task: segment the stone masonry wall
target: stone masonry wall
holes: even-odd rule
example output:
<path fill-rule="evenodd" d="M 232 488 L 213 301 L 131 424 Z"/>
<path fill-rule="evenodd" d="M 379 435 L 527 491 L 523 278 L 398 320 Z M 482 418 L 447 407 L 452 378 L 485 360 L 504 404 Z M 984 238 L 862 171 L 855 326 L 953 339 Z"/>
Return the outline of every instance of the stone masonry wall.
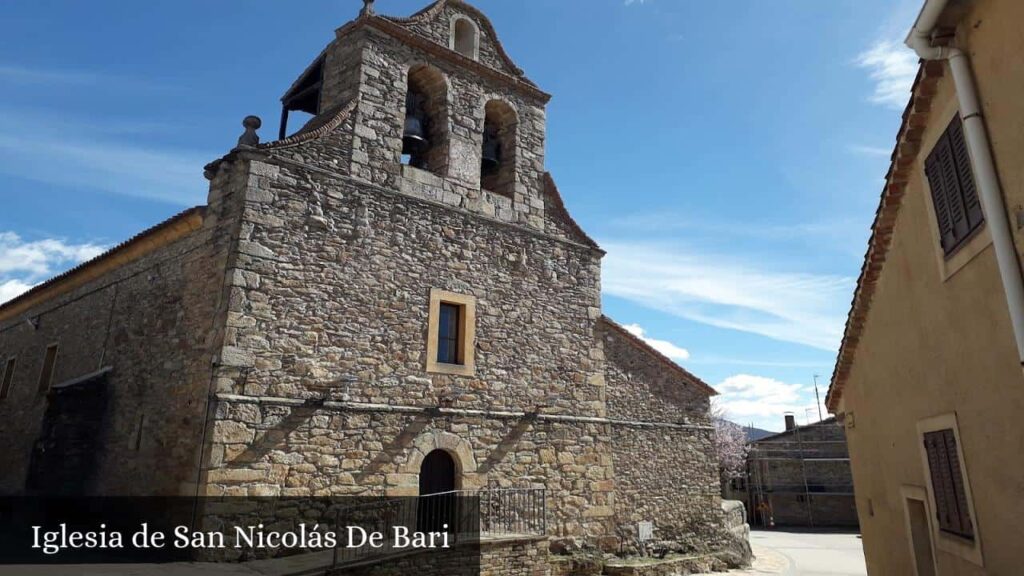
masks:
<path fill-rule="evenodd" d="M 443 397 L 456 408 L 547 413 L 604 417 L 603 357 L 593 332 L 599 315 L 598 252 L 440 204 L 425 201 L 270 157 L 263 161 L 253 159 L 236 263 L 228 274 L 230 282 L 228 322 L 216 391 L 252 397 L 321 398 L 398 406 L 437 407 Z M 215 493 L 348 493 L 413 486 L 416 477 L 401 469 L 413 441 L 424 434 L 448 432 L 462 437 L 482 468 L 476 484 L 537 485 L 550 488 L 551 524 L 558 533 L 607 534 L 612 510 L 612 466 L 607 425 L 481 418 L 464 422 L 446 418 L 422 424 L 404 413 L 344 418 L 331 413 L 297 413 L 288 407 L 234 408 L 220 404 L 212 437 L 210 490 Z M 428 300 L 431 287 L 476 296 L 476 375 L 469 377 L 425 373 Z M 325 226 L 309 226 L 310 201 L 321 196 Z"/>
<path fill-rule="evenodd" d="M 635 543 L 637 521 L 653 521 L 655 528 L 654 538 L 660 540 L 672 540 L 683 543 L 688 551 L 704 552 L 716 549 L 725 537 L 720 510 L 720 496 L 716 462 L 711 447 L 710 431 L 614 426 L 612 432 L 613 463 L 615 468 L 617 533 L 623 540 L 622 545 L 627 549 Z"/>
<path fill-rule="evenodd" d="M 456 549 L 441 556 L 429 556 L 430 552 L 410 555 L 387 561 L 381 564 L 339 569 L 335 574 L 357 576 L 403 576 L 414 573 L 421 576 L 547 576 L 552 572 L 548 562 L 548 543 L 546 538 L 493 541 L 484 540 L 476 547 L 467 548 L 464 553 Z M 467 555 L 478 555 L 472 559 Z"/>
<path fill-rule="evenodd" d="M 107 411 L 99 444 L 95 485 L 83 488 L 86 493 L 120 495 L 170 495 L 194 492 L 208 390 L 211 383 L 210 363 L 216 343 L 222 334 L 223 318 L 218 316 L 226 263 L 231 248 L 233 192 L 228 173 L 213 182 L 202 227 L 172 243 L 161 247 L 74 290 L 44 302 L 0 326 L 0 356 L 17 356 L 15 376 L 9 397 L 0 402 L 0 451 L 6 456 L 0 478 L 0 494 L 23 493 L 30 457 L 48 400 L 37 385 L 45 348 L 55 342 L 59 345 L 52 385 L 64 382 L 110 366 Z M 23 318 L 37 319 L 38 329 L 30 329 Z"/>
<path fill-rule="evenodd" d="M 606 323 L 602 321 L 600 333 L 607 361 L 606 370 L 609 383 L 614 382 L 613 386 L 608 386 L 608 411 L 610 416 L 623 419 L 674 423 L 691 422 L 695 424 L 707 424 L 709 420 L 710 395 L 704 387 L 684 377 L 677 371 L 666 365 L 666 360 L 658 358 Z"/>
<path fill-rule="evenodd" d="M 454 18 L 459 17 L 467 18 L 474 22 L 479 32 L 479 61 L 489 67 L 510 74 L 516 74 L 499 55 L 498 39 L 489 34 L 481 15 L 456 3 L 448 2 L 436 17 L 418 19 L 404 25 L 418 34 L 444 47 L 449 47 L 450 43 L 451 23 Z"/>
<path fill-rule="evenodd" d="M 595 349 L 594 330 L 599 311 L 599 253 L 466 213 L 288 164 L 253 163 L 257 187 L 250 190 L 244 214 L 236 267 L 231 272 L 230 312 L 225 354 L 240 361 L 218 385 L 219 392 L 300 397 L 321 393 L 310 389 L 308 384 L 348 377 L 359 381 L 343 390 L 350 399 L 371 402 L 406 402 L 454 394 L 462 406 L 532 410 L 541 403 L 551 410 L 583 415 L 604 416 L 603 356 Z M 428 375 L 424 372 L 428 295 L 431 287 L 477 296 L 476 377 Z M 317 190 L 324 201 L 325 230 L 308 224 L 309 205 Z"/>
<path fill-rule="evenodd" d="M 776 526 L 790 526 L 841 527 L 857 527 L 859 523 L 853 495 L 810 494 L 807 498 L 797 494 L 771 494 L 770 498 L 772 518 Z"/>
<path fill-rule="evenodd" d="M 715 549 L 727 538 L 720 510 L 720 496 L 717 464 L 712 447 L 708 413 L 710 392 L 652 352 L 642 347 L 604 319 L 599 330 L 605 351 L 608 410 L 610 417 L 623 420 L 663 424 L 667 426 L 636 426 L 616 425 L 612 427 L 613 460 L 616 478 L 616 517 L 617 531 L 626 550 L 635 545 L 638 521 L 653 521 L 655 526 L 655 539 L 673 540 L 682 543 L 687 551 L 704 552 Z"/>
<path fill-rule="evenodd" d="M 346 104 L 341 98 L 350 93 L 339 88 L 347 82 L 359 82 L 359 103 L 354 122 L 351 174 L 361 180 L 436 200 L 505 221 L 520 223 L 539 230 L 553 224 L 546 219 L 543 181 L 546 120 L 543 104 L 501 84 L 480 77 L 466 70 L 435 58 L 415 48 L 401 44 L 380 31 L 364 28 L 351 32 L 328 48 L 328 53 L 351 52 L 353 45 L 361 47 L 359 75 L 331 69 L 324 70 L 332 88 L 324 92 L 323 108 L 329 109 Z M 448 160 L 442 178 L 431 178 L 432 174 L 402 165 L 400 153 L 405 114 L 405 99 L 409 68 L 426 62 L 444 76 L 446 83 L 446 111 Z M 515 160 L 514 193 L 509 197 L 480 189 L 480 160 L 486 104 L 491 99 L 501 100 L 514 108 L 517 118 Z M 328 56 L 328 63 L 345 60 L 351 56 Z"/>
<path fill-rule="evenodd" d="M 305 406 L 248 398 L 244 400 L 219 402 L 207 494 L 237 496 L 416 495 L 420 460 L 436 446 L 449 451 L 460 466 L 460 489 L 487 487 L 548 489 L 548 530 L 555 535 L 577 536 L 606 534 L 613 501 L 609 439 L 605 424 L 570 425 L 520 418 L 494 418 L 451 415 L 439 416 L 424 410 L 416 412 L 387 412 L 381 409 L 347 409 L 337 406 Z"/>

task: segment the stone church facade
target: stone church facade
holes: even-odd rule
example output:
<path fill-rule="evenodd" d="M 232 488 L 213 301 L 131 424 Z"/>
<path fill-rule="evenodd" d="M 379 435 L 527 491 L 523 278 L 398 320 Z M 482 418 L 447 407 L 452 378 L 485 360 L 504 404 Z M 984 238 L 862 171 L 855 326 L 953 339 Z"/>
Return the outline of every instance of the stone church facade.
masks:
<path fill-rule="evenodd" d="M 616 551 L 633 549 L 639 522 L 652 521 L 656 537 L 684 551 L 714 552 L 728 545 L 708 416 L 711 388 L 603 315 L 600 300 L 601 248 L 572 220 L 544 163 L 546 95 L 512 63 L 484 14 L 459 0 L 439 0 L 408 19 L 379 16 L 368 2 L 358 18 L 343 26 L 285 94 L 280 139 L 259 144 L 251 117 L 238 147 L 206 167 L 209 199 L 0 307 L 0 367 L 4 377 L 0 405 L 0 447 L 8 462 L 0 476 L 0 493 L 243 495 L 271 496 L 418 495 L 424 467 L 438 450 L 454 465 L 453 489 L 544 488 L 548 537 Z M 288 113 L 300 110 L 314 115 L 301 129 L 286 137 Z"/>

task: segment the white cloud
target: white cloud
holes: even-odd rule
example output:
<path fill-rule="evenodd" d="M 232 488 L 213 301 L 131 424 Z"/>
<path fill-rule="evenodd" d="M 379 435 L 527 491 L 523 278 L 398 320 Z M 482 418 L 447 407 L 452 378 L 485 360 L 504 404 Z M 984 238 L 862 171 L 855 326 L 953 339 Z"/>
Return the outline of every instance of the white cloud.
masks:
<path fill-rule="evenodd" d="M 0 232 L 0 274 L 5 275 L 17 272 L 24 273 L 31 277 L 36 277 L 50 274 L 53 266 L 68 263 L 78 263 L 94 257 L 105 249 L 101 246 L 89 243 L 83 244 L 69 244 L 57 239 L 46 239 L 30 242 L 24 242 L 18 234 L 11 232 Z"/>
<path fill-rule="evenodd" d="M 887 40 L 880 40 L 867 50 L 858 55 L 855 60 L 858 66 L 869 70 L 871 79 L 875 82 L 874 90 L 870 98 L 871 102 L 901 110 L 909 100 L 909 93 L 918 69 L 918 60 L 913 51 L 900 43 Z"/>
<path fill-rule="evenodd" d="M 641 5 L 647 2 L 647 0 L 624 0 L 624 5 L 626 6 L 630 6 L 635 4 L 639 4 Z"/>
<path fill-rule="evenodd" d="M 0 303 L 7 301 L 26 291 L 39 282 L 56 273 L 94 257 L 103 252 L 105 247 L 91 243 L 71 244 L 59 239 L 45 239 L 26 242 L 15 232 L 0 232 Z"/>
<path fill-rule="evenodd" d="M 601 242 L 608 253 L 603 262 L 602 281 L 604 292 L 676 316 L 718 327 L 743 331 L 831 351 L 838 349 L 853 283 L 852 278 L 778 271 L 763 263 L 753 264 L 707 253 L 685 252 L 678 248 L 658 245 Z"/>
<path fill-rule="evenodd" d="M 799 424 L 818 421 L 818 415 L 813 394 L 813 388 L 800 384 L 790 384 L 772 378 L 747 374 L 736 374 L 725 379 L 715 387 L 720 394 L 713 399 L 716 406 L 720 407 L 725 411 L 727 419 L 742 425 L 752 424 L 756 427 L 772 430 L 780 430 L 784 424 L 784 415 L 788 412 L 793 413 Z M 827 412 L 822 404 L 821 413 L 823 417 L 828 417 Z"/>
<path fill-rule="evenodd" d="M 25 283 L 16 279 L 0 282 L 0 304 L 16 297 L 32 288 L 33 285 Z"/>
<path fill-rule="evenodd" d="M 623 326 L 626 330 L 643 341 L 656 350 L 669 358 L 673 360 L 686 360 L 690 358 L 689 351 L 676 345 L 669 341 L 652 338 L 645 336 L 645 330 L 639 325 L 634 323 Z"/>

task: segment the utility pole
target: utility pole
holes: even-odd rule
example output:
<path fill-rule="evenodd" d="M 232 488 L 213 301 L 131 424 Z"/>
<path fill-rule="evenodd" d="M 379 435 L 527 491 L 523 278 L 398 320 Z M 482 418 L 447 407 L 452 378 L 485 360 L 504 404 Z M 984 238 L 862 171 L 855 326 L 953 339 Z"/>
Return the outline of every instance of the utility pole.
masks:
<path fill-rule="evenodd" d="M 814 374 L 813 376 L 816 400 L 816 404 L 818 412 L 819 418 L 819 422 L 823 420 L 821 410 L 821 406 L 819 394 L 818 389 L 818 385 L 817 381 L 820 375 Z"/>

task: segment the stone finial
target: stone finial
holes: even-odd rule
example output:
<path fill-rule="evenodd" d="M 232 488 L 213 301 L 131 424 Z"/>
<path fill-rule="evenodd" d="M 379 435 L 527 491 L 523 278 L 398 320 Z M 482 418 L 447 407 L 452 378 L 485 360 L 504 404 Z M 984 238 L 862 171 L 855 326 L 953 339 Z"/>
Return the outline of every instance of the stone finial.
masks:
<path fill-rule="evenodd" d="M 259 144 L 259 137 L 256 131 L 261 127 L 262 123 L 261 119 L 258 116 L 250 115 L 243 119 L 242 124 L 246 131 L 238 138 L 238 146 L 255 146 Z"/>
<path fill-rule="evenodd" d="M 363 0 L 364 6 L 360 12 L 360 16 L 369 16 L 374 14 L 374 0 Z"/>

